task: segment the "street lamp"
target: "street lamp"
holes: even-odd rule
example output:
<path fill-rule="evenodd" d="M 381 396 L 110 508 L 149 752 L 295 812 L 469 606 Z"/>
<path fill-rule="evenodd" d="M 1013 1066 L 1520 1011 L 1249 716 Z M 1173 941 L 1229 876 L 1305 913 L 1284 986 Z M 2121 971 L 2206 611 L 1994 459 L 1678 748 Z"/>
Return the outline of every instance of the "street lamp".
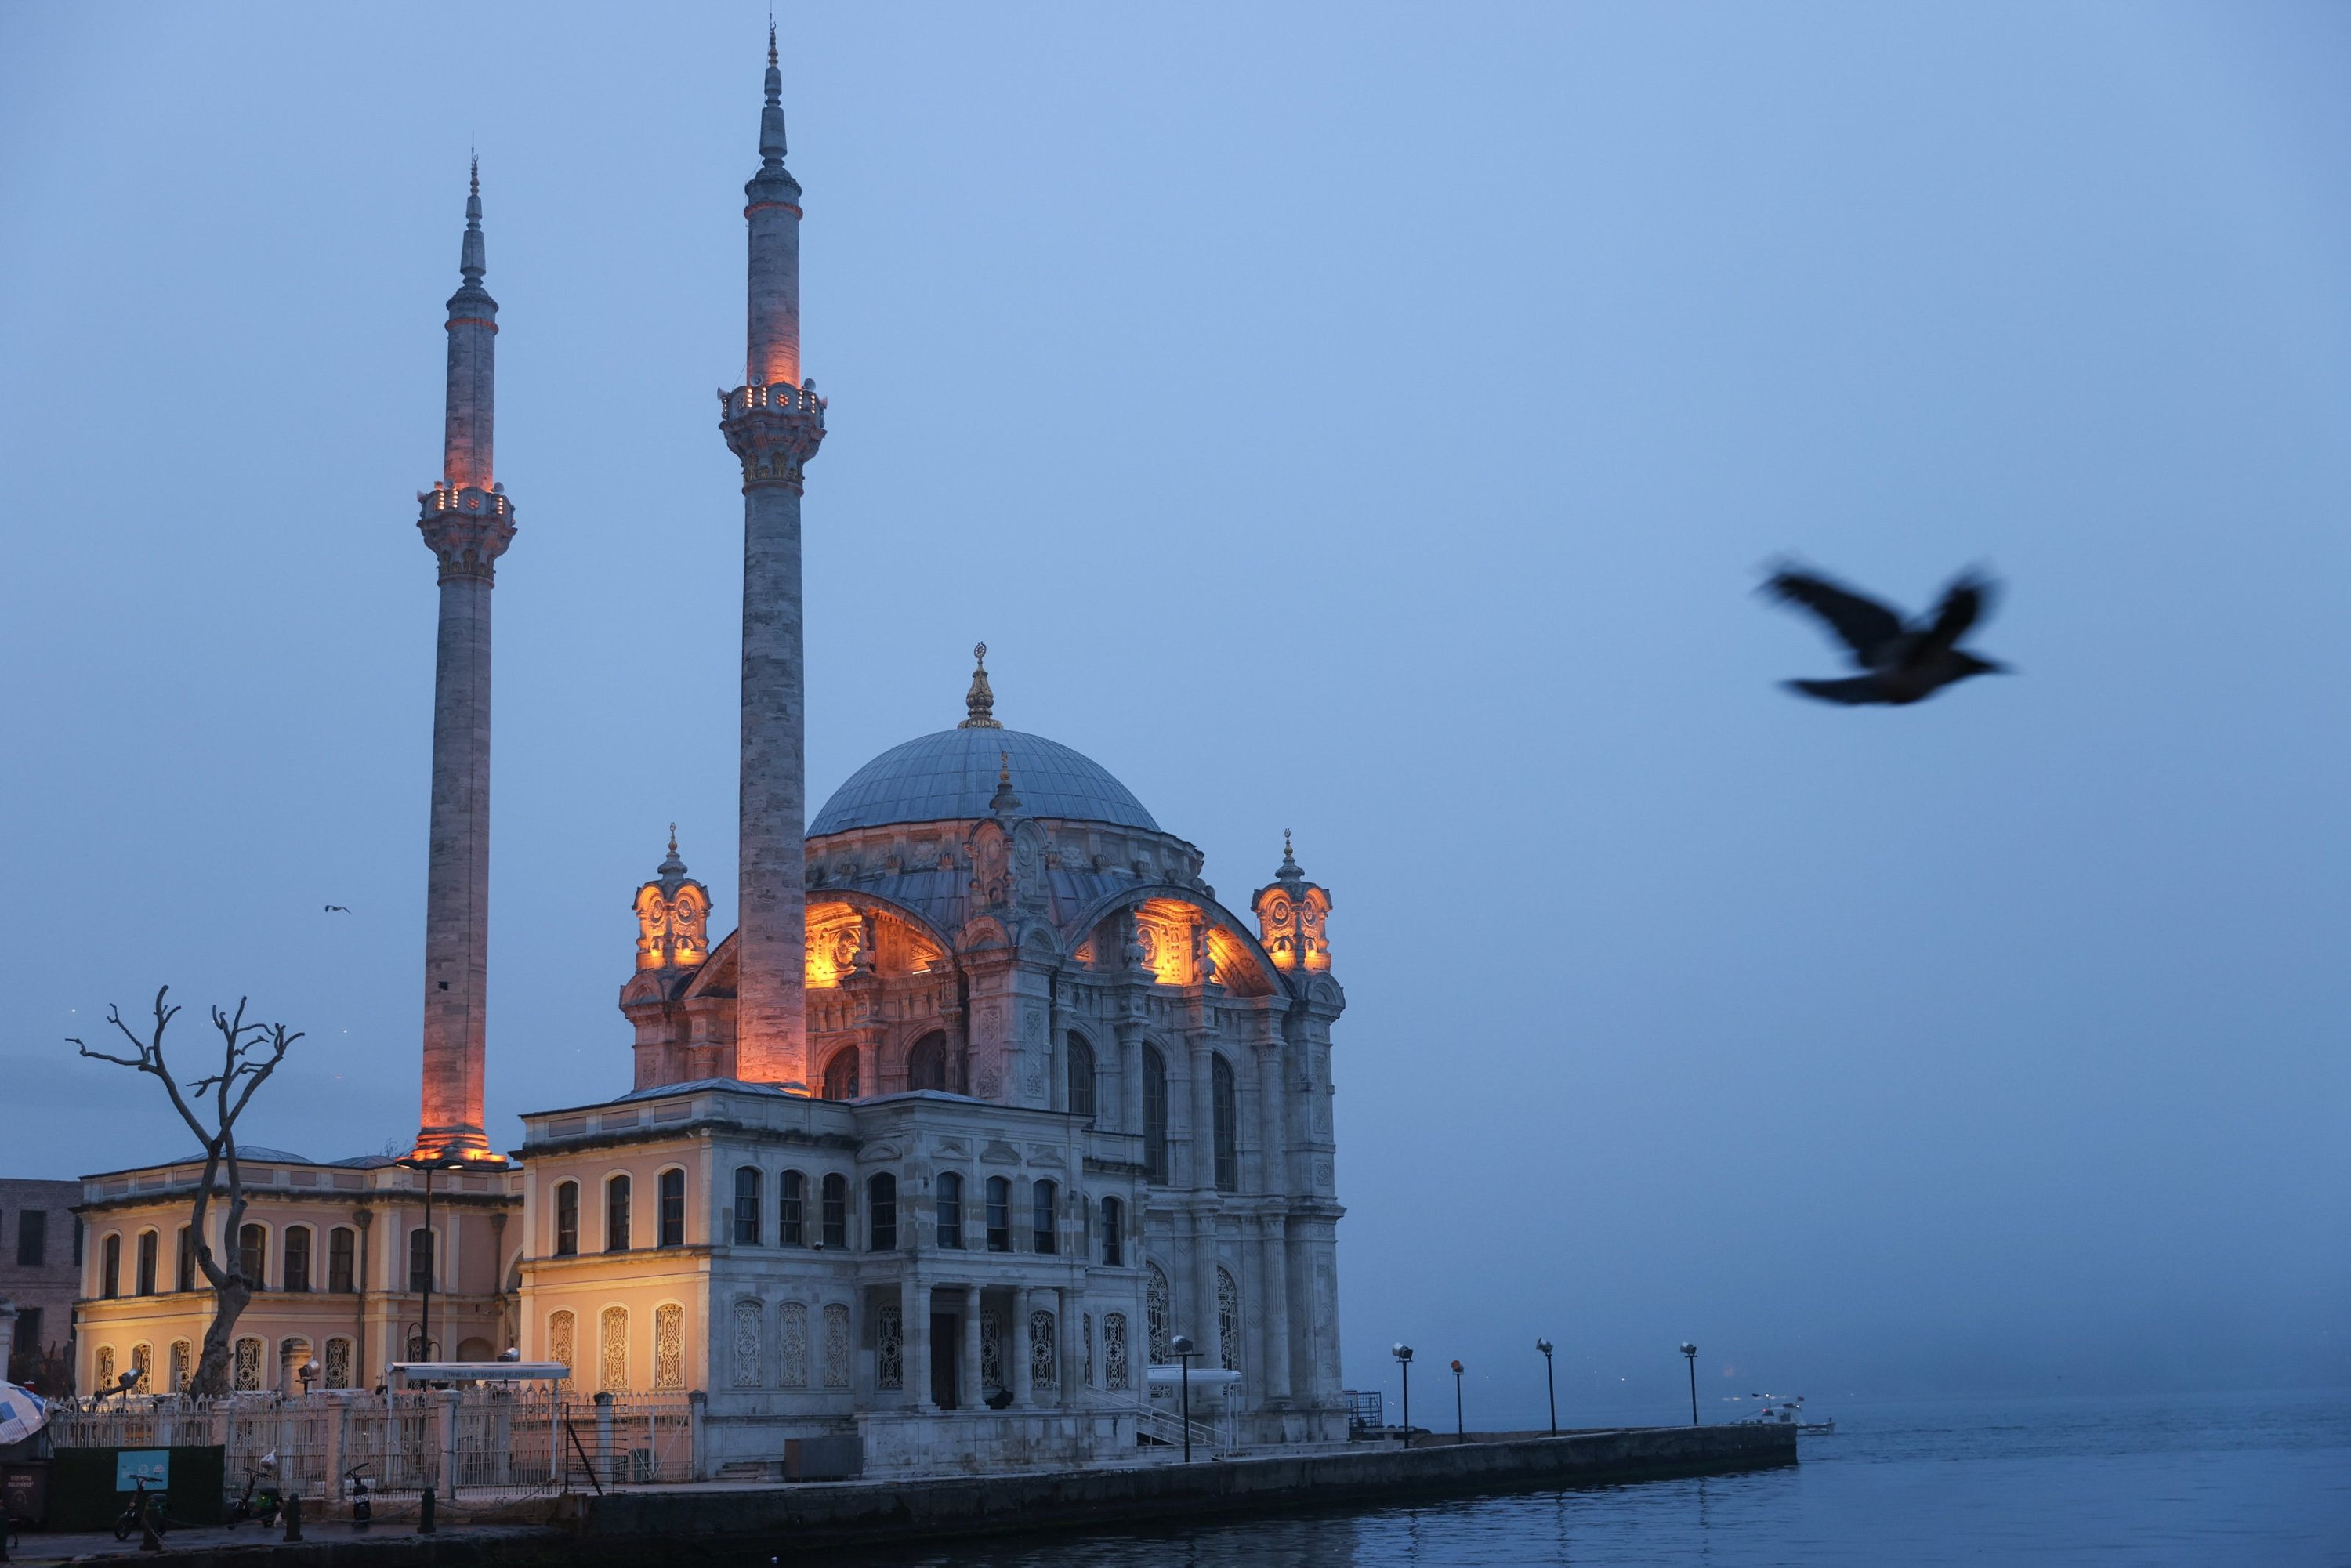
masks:
<path fill-rule="evenodd" d="M 1188 1413 L 1188 1370 L 1190 1359 L 1198 1352 L 1189 1336 L 1176 1334 L 1170 1343 L 1170 1352 L 1178 1357 L 1182 1364 L 1182 1406 L 1184 1437 L 1184 1463 L 1188 1464 L 1191 1458 L 1191 1425 Z"/>
<path fill-rule="evenodd" d="M 426 1239 L 426 1253 L 422 1291 L 422 1306 L 418 1339 L 422 1343 L 416 1359 L 433 1360 L 433 1340 L 431 1333 L 431 1304 L 433 1281 L 438 1260 L 437 1238 L 434 1229 L 434 1171 L 437 1170 L 455 1171 L 465 1168 L 465 1161 L 444 1155 L 421 1157 L 413 1155 L 396 1163 L 408 1168 L 423 1171 L 424 1177 L 424 1232 Z"/>
<path fill-rule="evenodd" d="M 1693 1427 L 1699 1425 L 1695 1381 L 1695 1362 L 1698 1348 L 1692 1343 L 1684 1341 L 1678 1347 L 1687 1361 L 1689 1373 L 1692 1420 Z"/>
<path fill-rule="evenodd" d="M 1555 1385 L 1552 1363 L 1553 1344 L 1545 1337 L 1539 1337 L 1535 1346 L 1545 1358 L 1547 1391 L 1549 1399 L 1551 1435 L 1557 1436 Z"/>
<path fill-rule="evenodd" d="M 302 1385 L 303 1392 L 306 1396 L 311 1392 L 313 1385 L 319 1374 L 319 1368 L 316 1359 L 307 1359 L 297 1370 L 297 1375 Z"/>
<path fill-rule="evenodd" d="M 1450 1368 L 1456 1379 L 1457 1388 L 1457 1444 L 1467 1439 L 1464 1426 L 1462 1391 L 1463 1364 L 1458 1358 L 1450 1362 Z"/>
<path fill-rule="evenodd" d="M 1403 1376 L 1403 1410 L 1402 1440 L 1405 1447 L 1410 1448 L 1412 1429 L 1409 1408 L 1409 1374 L 1413 1353 L 1412 1348 L 1399 1342 L 1392 1346 L 1392 1354 L 1401 1364 Z"/>

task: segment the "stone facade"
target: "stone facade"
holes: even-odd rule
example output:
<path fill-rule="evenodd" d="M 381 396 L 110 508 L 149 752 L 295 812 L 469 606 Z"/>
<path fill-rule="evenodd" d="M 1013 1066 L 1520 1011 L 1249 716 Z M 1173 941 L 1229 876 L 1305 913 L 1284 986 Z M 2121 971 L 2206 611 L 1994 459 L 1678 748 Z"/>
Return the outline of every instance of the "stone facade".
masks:
<path fill-rule="evenodd" d="M 450 1359 L 489 1360 L 516 1342 L 522 1176 L 506 1170 L 435 1174 L 429 1250 L 426 1243 L 424 1174 L 374 1156 L 322 1164 L 278 1150 L 246 1148 L 240 1164 L 248 1205 L 236 1247 L 225 1236 L 225 1183 L 217 1181 L 209 1213 L 214 1258 L 234 1260 L 259 1286 L 235 1326 L 233 1380 L 238 1387 L 298 1392 L 298 1368 L 316 1359 L 319 1387 L 374 1388 L 390 1361 L 422 1358 L 424 1269 L 432 1270 L 432 1344 Z M 195 1265 L 187 1228 L 202 1160 L 89 1176 L 75 1186 L 86 1239 L 79 1271 L 76 1382 L 84 1392 L 102 1388 L 134 1367 L 148 1372 L 139 1392 L 174 1393 L 193 1373 L 213 1311 L 213 1295 Z"/>
<path fill-rule="evenodd" d="M 73 1210 L 81 1192 L 75 1182 L 0 1178 L 0 1318 L 13 1309 L 15 1315 L 0 1324 L 0 1377 L 21 1384 L 29 1378 L 41 1378 L 44 1364 L 65 1366 L 73 1336 L 73 1305 L 78 1291 L 82 1239 Z M 53 1370 L 41 1383 L 46 1392 L 62 1392 L 67 1377 Z"/>

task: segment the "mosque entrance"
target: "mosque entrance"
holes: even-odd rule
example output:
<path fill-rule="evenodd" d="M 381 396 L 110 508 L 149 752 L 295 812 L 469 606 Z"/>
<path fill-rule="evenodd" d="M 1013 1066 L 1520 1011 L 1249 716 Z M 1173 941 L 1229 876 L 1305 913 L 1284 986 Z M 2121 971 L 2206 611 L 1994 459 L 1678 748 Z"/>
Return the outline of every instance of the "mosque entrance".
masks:
<path fill-rule="evenodd" d="M 934 1312 L 930 1318 L 931 1375 L 931 1400 L 941 1410 L 957 1409 L 958 1356 L 961 1336 L 959 1316 L 953 1313 Z"/>

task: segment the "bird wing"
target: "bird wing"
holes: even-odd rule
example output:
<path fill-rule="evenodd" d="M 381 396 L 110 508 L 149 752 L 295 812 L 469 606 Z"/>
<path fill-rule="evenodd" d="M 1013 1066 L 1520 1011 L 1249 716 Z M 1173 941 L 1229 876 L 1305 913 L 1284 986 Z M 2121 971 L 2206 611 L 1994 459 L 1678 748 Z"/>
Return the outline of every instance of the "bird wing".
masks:
<path fill-rule="evenodd" d="M 1856 663 L 1868 664 L 1873 653 L 1904 635 L 1902 618 L 1888 606 L 1865 597 L 1816 574 L 1783 570 L 1772 573 L 1761 591 L 1782 601 L 1798 603 L 1816 613 L 1851 649 Z"/>
<path fill-rule="evenodd" d="M 1978 621 L 1990 613 L 1996 597 L 1998 585 L 1991 580 L 1971 571 L 1955 580 L 1947 590 L 1932 623 L 1913 653 L 1913 662 L 1930 660 L 1949 653 Z"/>
<path fill-rule="evenodd" d="M 1846 706 L 1861 706 L 1885 703 L 1887 699 L 1884 687 L 1874 676 L 1857 676 L 1837 680 L 1797 679 L 1782 683 L 1791 690 L 1823 702 Z"/>

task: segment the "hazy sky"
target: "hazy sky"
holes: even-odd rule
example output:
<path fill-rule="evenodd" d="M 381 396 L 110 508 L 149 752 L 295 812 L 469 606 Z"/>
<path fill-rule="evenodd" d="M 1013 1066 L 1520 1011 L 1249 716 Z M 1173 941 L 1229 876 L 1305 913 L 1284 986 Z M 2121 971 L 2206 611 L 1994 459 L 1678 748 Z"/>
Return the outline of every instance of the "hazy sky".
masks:
<path fill-rule="evenodd" d="M 1394 1390 L 1389 1342 L 1470 1363 L 1473 1422 L 1540 1412 L 1539 1332 L 1559 1341 L 1564 1412 L 1673 1413 L 1688 1336 L 1714 1396 L 2351 1383 L 2350 791 L 2351 14 L 2339 6 L 1353 6 L 785 8 L 790 165 L 805 186 L 805 364 L 832 404 L 807 500 L 811 804 L 873 753 L 958 719 L 973 641 L 987 640 L 1000 716 L 1110 767 L 1244 909 L 1294 827 L 1302 864 L 1334 892 L 1345 1371 Z M 435 584 L 413 497 L 439 475 L 444 301 L 455 285 L 467 141 L 478 141 L 499 338 L 498 467 L 522 523 L 498 581 L 490 1089 L 496 1141 L 518 1143 L 517 1112 L 626 1089 L 632 892 L 659 861 L 668 821 L 732 927 L 740 498 L 711 392 L 741 376 L 745 181 L 754 170 L 766 7 L 194 7 L 0 8 L 0 454 L 9 889 L 21 911 L 0 1077 L 6 1175 L 71 1176 L 184 1148 L 151 1089 L 61 1043 L 168 980 L 191 1008 L 239 996 L 310 1032 L 247 1134 L 329 1158 L 413 1134 Z M 1838 667 L 1814 627 L 1750 595 L 1759 564 L 1787 550 L 1918 607 L 1961 565 L 1988 561 L 2012 589 L 1979 645 L 2022 668 L 1903 712 L 1827 710 L 1773 685 Z"/>

